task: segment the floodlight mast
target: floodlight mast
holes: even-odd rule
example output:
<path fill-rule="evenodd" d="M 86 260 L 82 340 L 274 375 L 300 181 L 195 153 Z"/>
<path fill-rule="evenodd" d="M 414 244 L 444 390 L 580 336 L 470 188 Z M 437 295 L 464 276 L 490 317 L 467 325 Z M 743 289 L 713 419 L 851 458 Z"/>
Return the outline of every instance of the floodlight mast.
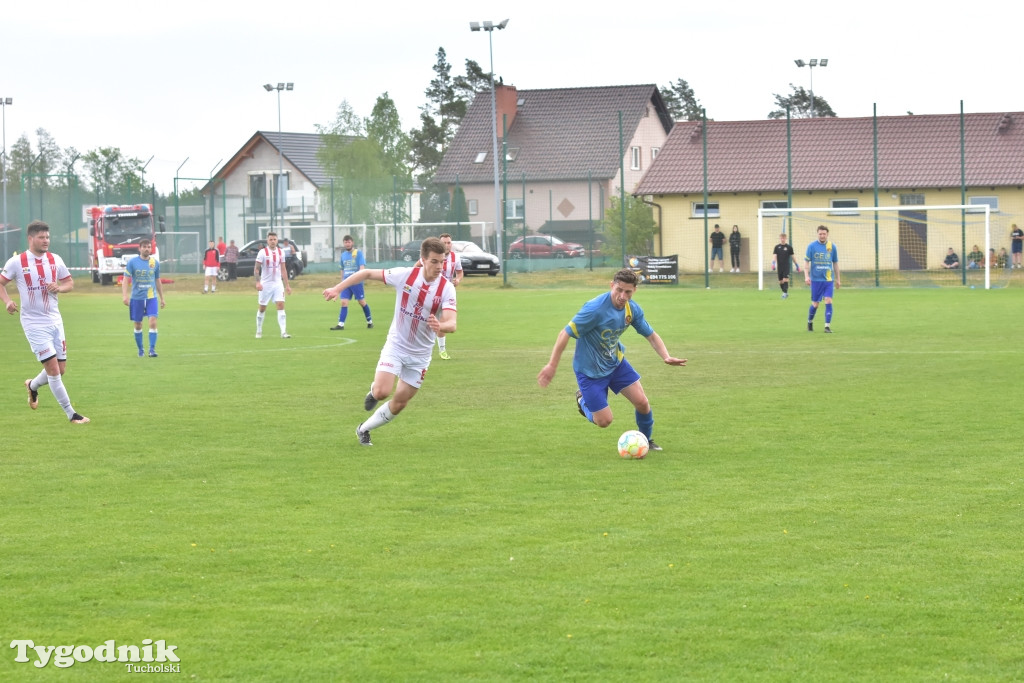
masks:
<path fill-rule="evenodd" d="M 470 22 L 470 31 L 487 31 L 489 38 L 491 100 L 492 106 L 492 149 L 495 204 L 495 228 L 497 249 L 500 260 L 504 263 L 503 231 L 499 226 L 499 220 L 502 226 L 504 221 L 501 211 L 497 135 L 496 100 L 496 95 L 494 79 L 493 36 L 494 30 L 503 30 L 508 25 L 509 19 L 507 18 L 495 25 L 492 21 Z M 502 272 L 507 284 L 507 270 L 503 265 Z"/>
<path fill-rule="evenodd" d="M 828 65 L 828 61 L 827 57 L 822 59 L 810 59 L 807 63 L 802 59 L 798 59 L 794 60 L 797 67 L 801 67 L 808 66 L 810 73 L 810 113 L 812 119 L 815 115 L 815 106 L 813 86 L 813 68 L 818 67 L 825 67 Z"/>
<path fill-rule="evenodd" d="M 283 182 L 283 160 L 280 93 L 283 90 L 292 91 L 294 86 L 292 82 L 285 83 L 280 82 L 275 86 L 269 83 L 263 85 L 264 89 L 269 92 L 277 90 L 277 96 L 279 132 L 277 143 L 279 153 L 279 174 L 277 184 L 277 191 L 275 194 L 275 211 L 271 213 L 272 222 L 278 208 L 280 208 L 281 212 L 279 227 L 283 227 L 283 216 L 285 205 L 282 200 L 285 192 Z"/>

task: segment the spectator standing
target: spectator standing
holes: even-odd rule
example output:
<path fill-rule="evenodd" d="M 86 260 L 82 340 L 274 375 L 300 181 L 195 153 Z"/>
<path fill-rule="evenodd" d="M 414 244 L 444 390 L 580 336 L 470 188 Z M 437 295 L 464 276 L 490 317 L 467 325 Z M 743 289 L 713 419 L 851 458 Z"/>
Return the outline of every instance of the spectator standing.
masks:
<path fill-rule="evenodd" d="M 740 267 L 741 234 L 737 225 L 734 225 L 729 236 L 729 240 L 731 259 L 731 268 L 730 272 L 735 273 L 740 273 Z"/>
<path fill-rule="evenodd" d="M 228 280 L 232 281 L 237 279 L 237 263 L 239 254 L 239 250 L 234 240 L 231 239 L 225 251 L 224 259 L 228 274 Z"/>
<path fill-rule="evenodd" d="M 219 271 L 220 254 L 215 245 L 213 240 L 209 240 L 208 245 L 203 257 L 204 275 L 204 283 L 203 294 L 207 293 L 208 289 L 212 293 L 216 293 L 216 284 Z"/>
<path fill-rule="evenodd" d="M 1022 268 L 1022 250 L 1024 250 L 1024 231 L 1013 223 L 1011 231 L 1011 240 L 1012 268 Z"/>
<path fill-rule="evenodd" d="M 226 253 L 227 246 L 225 242 L 223 236 L 219 237 L 216 245 L 218 253 L 222 260 Z"/>
<path fill-rule="evenodd" d="M 709 237 L 712 247 L 709 268 L 709 272 L 714 271 L 714 262 L 717 258 L 719 265 L 719 272 L 724 272 L 724 257 L 723 246 L 726 239 L 726 234 L 722 233 L 719 224 L 715 224 L 713 231 Z"/>

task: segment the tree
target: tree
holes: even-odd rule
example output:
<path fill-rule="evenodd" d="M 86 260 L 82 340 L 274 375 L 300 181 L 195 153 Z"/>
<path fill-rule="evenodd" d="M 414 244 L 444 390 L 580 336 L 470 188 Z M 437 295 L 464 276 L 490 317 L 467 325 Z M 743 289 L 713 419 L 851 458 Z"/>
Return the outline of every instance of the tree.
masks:
<path fill-rule="evenodd" d="M 665 87 L 660 87 L 660 93 L 673 120 L 699 121 L 703 119 L 703 109 L 693 90 L 684 79 L 678 78 L 675 83 Z"/>
<path fill-rule="evenodd" d="M 411 153 L 410 160 L 419 172 L 422 181 L 429 181 L 443 157 L 444 151 L 454 136 L 458 126 L 465 114 L 468 104 L 467 99 L 457 86 L 456 80 L 451 77 L 451 66 L 448 62 L 444 48 L 440 47 L 436 54 L 436 62 L 432 68 L 435 74 L 425 91 L 427 102 L 420 109 L 420 128 L 411 130 Z"/>
<path fill-rule="evenodd" d="M 465 64 L 465 74 L 454 78 L 455 90 L 459 97 L 468 103 L 472 102 L 476 94 L 490 90 L 490 73 L 483 70 L 475 60 L 466 59 Z"/>
<path fill-rule="evenodd" d="M 89 186 L 96 195 L 98 203 L 115 203 L 123 201 L 130 201 L 130 195 L 141 188 L 141 163 L 137 158 L 125 158 L 118 147 L 100 147 L 81 156 Z"/>
<path fill-rule="evenodd" d="M 653 215 L 652 207 L 644 203 L 638 198 L 628 195 L 625 199 L 626 221 L 626 250 L 628 255 L 651 255 L 653 237 L 658 231 Z M 622 214 L 620 197 L 618 195 L 611 197 L 610 208 L 606 211 L 603 226 L 606 242 L 602 249 L 613 256 L 622 258 Z"/>
<path fill-rule="evenodd" d="M 813 109 L 811 103 L 811 94 L 803 88 L 789 84 L 793 92 L 787 97 L 778 94 L 774 95 L 777 108 L 768 114 L 768 119 L 786 119 L 788 106 L 790 118 L 805 118 L 836 117 L 837 115 L 825 99 L 819 96 L 815 95 L 813 99 Z"/>
<path fill-rule="evenodd" d="M 316 126 L 324 139 L 324 147 L 319 156 L 320 162 L 328 173 L 336 179 L 335 192 L 335 210 L 349 222 L 388 223 L 397 220 L 403 222 L 407 219 L 403 192 L 412 189 L 412 178 L 406 163 L 409 147 L 408 137 L 401 129 L 397 108 L 386 91 L 377 100 L 370 116 L 361 120 L 344 101 L 339 107 L 337 118 L 330 126 Z M 358 137 L 350 133 L 361 129 L 365 131 L 365 137 Z"/>

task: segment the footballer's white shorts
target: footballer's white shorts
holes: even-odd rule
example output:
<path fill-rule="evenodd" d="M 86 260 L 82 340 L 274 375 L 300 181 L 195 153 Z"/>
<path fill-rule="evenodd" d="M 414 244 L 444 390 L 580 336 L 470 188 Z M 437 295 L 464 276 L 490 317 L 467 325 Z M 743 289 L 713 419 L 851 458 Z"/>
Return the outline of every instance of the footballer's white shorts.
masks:
<path fill-rule="evenodd" d="M 26 337 L 37 360 L 41 362 L 56 355 L 57 361 L 66 361 L 66 344 L 64 331 L 62 323 L 44 326 L 34 327 L 25 330 Z"/>
<path fill-rule="evenodd" d="M 405 383 L 417 389 L 421 388 L 432 356 L 420 357 L 407 356 L 395 353 L 385 345 L 380 356 L 377 367 L 377 372 L 387 372 L 395 375 Z"/>
<path fill-rule="evenodd" d="M 214 277 L 218 276 L 219 272 L 219 266 L 206 266 L 204 272 L 206 277 Z"/>
<path fill-rule="evenodd" d="M 258 292 L 258 300 L 260 306 L 267 306 L 271 301 L 278 302 L 285 302 L 285 293 L 283 283 L 279 282 L 270 285 L 263 283 L 263 289 Z"/>

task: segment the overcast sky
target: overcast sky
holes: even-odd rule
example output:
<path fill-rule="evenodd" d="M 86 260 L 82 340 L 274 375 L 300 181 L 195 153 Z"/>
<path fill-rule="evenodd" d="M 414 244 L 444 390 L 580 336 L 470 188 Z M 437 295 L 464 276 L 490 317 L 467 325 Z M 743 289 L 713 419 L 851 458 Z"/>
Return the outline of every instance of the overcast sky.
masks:
<path fill-rule="evenodd" d="M 970 6 L 924 5 L 897 0 L 850 3 L 772 3 L 744 0 L 685 4 L 660 0 L 619 4 L 536 2 L 492 3 L 479 1 L 351 3 L 332 1 L 226 3 L 189 0 L 154 5 L 120 0 L 54 1 L 45 4 L 7 3 L 0 26 L 0 97 L 13 97 L 13 105 L 4 109 L 7 146 L 26 133 L 35 145 L 35 129 L 44 127 L 62 148 L 72 146 L 83 152 L 107 145 L 148 164 L 145 178 L 169 193 L 175 176 L 208 178 L 257 130 L 278 130 L 277 92 L 266 93 L 261 84 L 293 81 L 295 90 L 281 93 L 281 127 L 288 132 L 315 132 L 315 124 L 329 124 L 344 99 L 362 116 L 369 114 L 377 97 L 386 90 L 398 107 L 404 130 L 415 127 L 439 47 L 445 48 L 455 76 L 471 58 L 489 71 L 488 34 L 469 31 L 469 21 L 510 19 L 508 28 L 493 35 L 495 72 L 507 83 L 525 89 L 653 83 L 664 87 L 680 77 L 688 81 L 710 118 L 721 120 L 763 119 L 774 108 L 774 94 L 790 94 L 790 83 L 810 89 L 812 69 L 796 67 L 794 59 L 828 58 L 828 67 L 813 69 L 813 89 L 842 117 L 871 116 L 874 103 L 880 115 L 958 113 L 962 99 L 966 113 L 1020 111 L 1020 10 L 972 12 Z"/>

